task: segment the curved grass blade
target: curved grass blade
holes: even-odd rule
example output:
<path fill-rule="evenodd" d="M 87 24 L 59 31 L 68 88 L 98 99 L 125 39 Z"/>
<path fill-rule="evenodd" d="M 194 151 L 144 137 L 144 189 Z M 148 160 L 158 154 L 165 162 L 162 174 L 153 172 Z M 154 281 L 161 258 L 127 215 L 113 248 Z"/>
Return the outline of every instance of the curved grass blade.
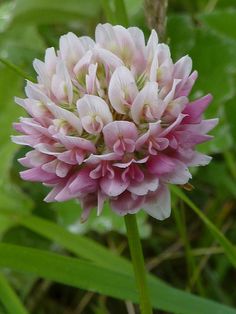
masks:
<path fill-rule="evenodd" d="M 0 300 L 6 310 L 8 314 L 28 314 L 27 310 L 24 307 L 18 297 L 13 290 L 6 279 L 3 274 L 0 273 Z"/>
<path fill-rule="evenodd" d="M 206 216 L 189 198 L 185 195 L 185 193 L 178 188 L 172 185 L 171 189 L 174 193 L 188 205 L 198 216 L 203 222 L 210 231 L 215 238 L 223 248 L 226 255 L 234 267 L 236 267 L 236 249 L 235 247 L 224 235 Z"/>
<path fill-rule="evenodd" d="M 133 274 L 122 274 L 80 259 L 62 256 L 54 253 L 50 253 L 45 251 L 7 244 L 0 244 L 0 267 L 7 267 L 25 273 L 29 273 L 64 284 L 91 291 L 95 291 L 102 294 L 124 300 L 129 300 L 137 303 L 138 299 Z M 149 282 L 151 300 L 153 307 L 173 313 L 192 314 L 206 314 L 213 313 L 236 314 L 236 310 L 212 301 L 194 296 L 188 293 L 180 291 L 176 289 L 157 283 Z"/>
<path fill-rule="evenodd" d="M 0 62 L 12 70 L 19 75 L 25 79 L 29 80 L 33 82 L 34 82 L 34 79 L 28 75 L 19 67 L 7 60 L 0 57 Z"/>
<path fill-rule="evenodd" d="M 124 27 L 128 27 L 129 25 L 127 12 L 124 0 L 115 0 L 115 13 L 117 21 L 117 24 L 120 24 L 124 26 Z"/>

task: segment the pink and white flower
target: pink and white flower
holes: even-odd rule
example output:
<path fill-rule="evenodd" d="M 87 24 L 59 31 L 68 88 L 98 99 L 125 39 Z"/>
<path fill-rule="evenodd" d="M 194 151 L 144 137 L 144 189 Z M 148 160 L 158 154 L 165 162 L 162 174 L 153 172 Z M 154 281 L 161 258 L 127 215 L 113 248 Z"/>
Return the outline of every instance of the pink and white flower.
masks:
<path fill-rule="evenodd" d="M 211 139 L 207 134 L 217 123 L 217 119 L 203 120 L 202 114 L 213 98 L 209 95 L 190 102 L 188 97 L 197 77 L 197 71 L 192 72 L 192 60 L 188 55 L 174 63 L 167 45 L 158 43 L 158 36 L 153 29 L 146 45 L 142 30 L 135 27 L 126 28 L 108 24 L 100 25 L 96 27 L 95 41 L 88 37 L 78 37 L 70 32 L 60 38 L 59 52 L 52 48 L 46 50 L 44 61 L 34 60 L 33 64 L 37 74 L 37 83 L 27 82 L 25 90 L 27 98 L 23 99 L 16 98 L 16 102 L 26 110 L 29 116 L 14 124 L 15 129 L 22 134 L 11 138 L 15 143 L 29 146 L 33 149 L 18 161 L 28 169 L 21 172 L 21 178 L 31 181 L 39 181 L 52 189 L 44 201 L 63 201 L 74 198 L 79 199 L 83 209 L 82 220 L 86 220 L 91 210 L 96 206 L 98 215 L 102 212 L 104 202 L 108 201 L 112 209 L 119 215 L 134 213 L 142 209 L 155 218 L 161 220 L 167 218 L 171 213 L 170 196 L 168 184 L 184 185 L 191 179 L 190 166 L 207 165 L 212 158 L 194 150 L 196 145 Z"/>

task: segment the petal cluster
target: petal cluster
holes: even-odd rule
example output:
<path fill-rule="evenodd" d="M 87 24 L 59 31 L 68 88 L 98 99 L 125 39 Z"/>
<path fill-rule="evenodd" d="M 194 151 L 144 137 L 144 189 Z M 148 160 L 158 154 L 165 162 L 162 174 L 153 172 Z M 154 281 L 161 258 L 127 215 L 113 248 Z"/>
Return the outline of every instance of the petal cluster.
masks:
<path fill-rule="evenodd" d="M 19 162 L 28 169 L 20 173 L 23 180 L 38 181 L 52 188 L 45 200 L 49 202 L 56 201 L 63 201 L 74 198 L 78 199 L 83 207 L 82 220 L 86 220 L 92 208 L 96 207 L 99 215 L 102 210 L 104 202 L 108 201 L 115 212 L 122 215 L 143 209 L 152 216 L 161 220 L 170 215 L 170 196 L 167 184 L 185 185 L 191 177 L 188 167 L 208 164 L 211 158 L 196 151 L 195 146 L 212 138 L 207 134 L 217 123 L 217 119 L 203 120 L 202 115 L 211 100 L 211 94 L 191 102 L 188 98 L 197 76 L 197 72 L 192 70 L 192 61 L 188 55 L 174 63 L 167 45 L 158 42 L 158 36 L 153 29 L 146 44 L 142 30 L 135 27 L 125 28 L 118 25 L 98 24 L 95 34 L 95 41 L 88 37 L 77 37 L 73 32 L 61 37 L 58 52 L 53 47 L 46 50 L 44 62 L 36 59 L 33 63 L 37 76 L 37 83 L 28 82 L 25 89 L 26 99 L 16 98 L 16 102 L 27 111 L 29 117 L 22 117 L 13 127 L 22 134 L 11 138 L 14 142 L 31 148 Z"/>

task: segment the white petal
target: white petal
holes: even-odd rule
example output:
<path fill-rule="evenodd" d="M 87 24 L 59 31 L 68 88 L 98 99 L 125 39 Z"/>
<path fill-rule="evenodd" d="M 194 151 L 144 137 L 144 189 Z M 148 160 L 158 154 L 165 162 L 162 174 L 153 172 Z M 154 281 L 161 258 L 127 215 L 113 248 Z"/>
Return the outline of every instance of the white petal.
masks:
<path fill-rule="evenodd" d="M 170 194 L 169 190 L 167 186 L 162 184 L 163 185 L 160 185 L 158 189 L 155 197 L 149 202 L 144 205 L 144 210 L 151 216 L 159 220 L 163 220 L 169 217 L 171 212 L 171 203 Z"/>
<path fill-rule="evenodd" d="M 91 95 L 85 95 L 85 96 L 77 101 L 77 109 L 83 126 L 86 131 L 92 134 L 95 134 L 100 132 L 103 127 L 103 126 L 112 121 L 112 115 L 109 109 L 108 105 L 104 100 L 97 96 Z M 97 132 L 93 127 L 93 123 L 99 123 L 101 128 Z M 91 123 L 88 122 L 91 121 Z"/>
<path fill-rule="evenodd" d="M 162 175 L 162 180 L 166 182 L 167 183 L 178 184 L 182 185 L 187 183 L 192 177 L 191 173 L 189 171 L 187 166 L 182 162 L 176 159 L 172 161 L 175 163 L 175 169 L 169 173 L 164 175 Z"/>
<path fill-rule="evenodd" d="M 140 120 L 144 120 L 148 122 L 153 122 L 159 120 L 165 108 L 163 106 L 163 102 L 158 96 L 158 84 L 155 82 L 148 82 L 136 97 L 131 107 L 131 115 L 134 121 L 138 124 Z M 145 114 L 144 110 L 147 109 L 150 113 Z"/>
<path fill-rule="evenodd" d="M 134 77 L 128 69 L 127 67 L 121 66 L 116 69 L 113 74 L 110 81 L 108 92 L 109 97 L 112 107 L 118 112 L 124 114 L 128 111 L 127 110 L 132 103 L 134 99 L 138 92 Z"/>
<path fill-rule="evenodd" d="M 54 116 L 54 117 L 58 119 L 62 119 L 69 123 L 74 129 L 78 131 L 79 135 L 82 133 L 82 125 L 80 119 L 73 113 L 54 104 L 55 103 L 49 102 L 51 103 L 47 103 L 46 106 L 49 110 Z"/>
<path fill-rule="evenodd" d="M 71 104 L 73 100 L 73 88 L 70 76 L 64 62 L 59 62 L 56 69 L 56 73 L 52 78 L 52 86 L 51 84 L 52 91 L 56 97 L 60 100 L 64 100 L 64 98 Z"/>
<path fill-rule="evenodd" d="M 188 55 L 183 57 L 176 62 L 174 66 L 174 78 L 181 79 L 188 77 L 190 75 L 192 68 L 192 60 Z"/>
<path fill-rule="evenodd" d="M 151 34 L 148 40 L 146 48 L 147 50 L 147 57 L 149 61 L 150 59 L 149 63 L 151 61 L 154 56 L 155 52 L 157 48 L 158 42 L 158 37 L 157 32 L 153 29 L 151 32 Z"/>

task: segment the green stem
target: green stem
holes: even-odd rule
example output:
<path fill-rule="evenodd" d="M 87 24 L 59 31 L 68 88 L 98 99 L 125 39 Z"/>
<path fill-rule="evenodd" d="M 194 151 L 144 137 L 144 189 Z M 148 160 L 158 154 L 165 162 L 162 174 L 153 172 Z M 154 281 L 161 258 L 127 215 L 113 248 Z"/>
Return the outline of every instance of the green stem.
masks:
<path fill-rule="evenodd" d="M 134 272 L 139 295 L 140 302 L 141 314 L 152 314 L 152 309 L 151 304 L 149 299 L 149 295 L 146 278 L 146 272 L 144 262 L 143 254 L 136 219 L 136 215 L 131 215 L 129 214 L 125 216 L 125 221 L 130 251 Z"/>

